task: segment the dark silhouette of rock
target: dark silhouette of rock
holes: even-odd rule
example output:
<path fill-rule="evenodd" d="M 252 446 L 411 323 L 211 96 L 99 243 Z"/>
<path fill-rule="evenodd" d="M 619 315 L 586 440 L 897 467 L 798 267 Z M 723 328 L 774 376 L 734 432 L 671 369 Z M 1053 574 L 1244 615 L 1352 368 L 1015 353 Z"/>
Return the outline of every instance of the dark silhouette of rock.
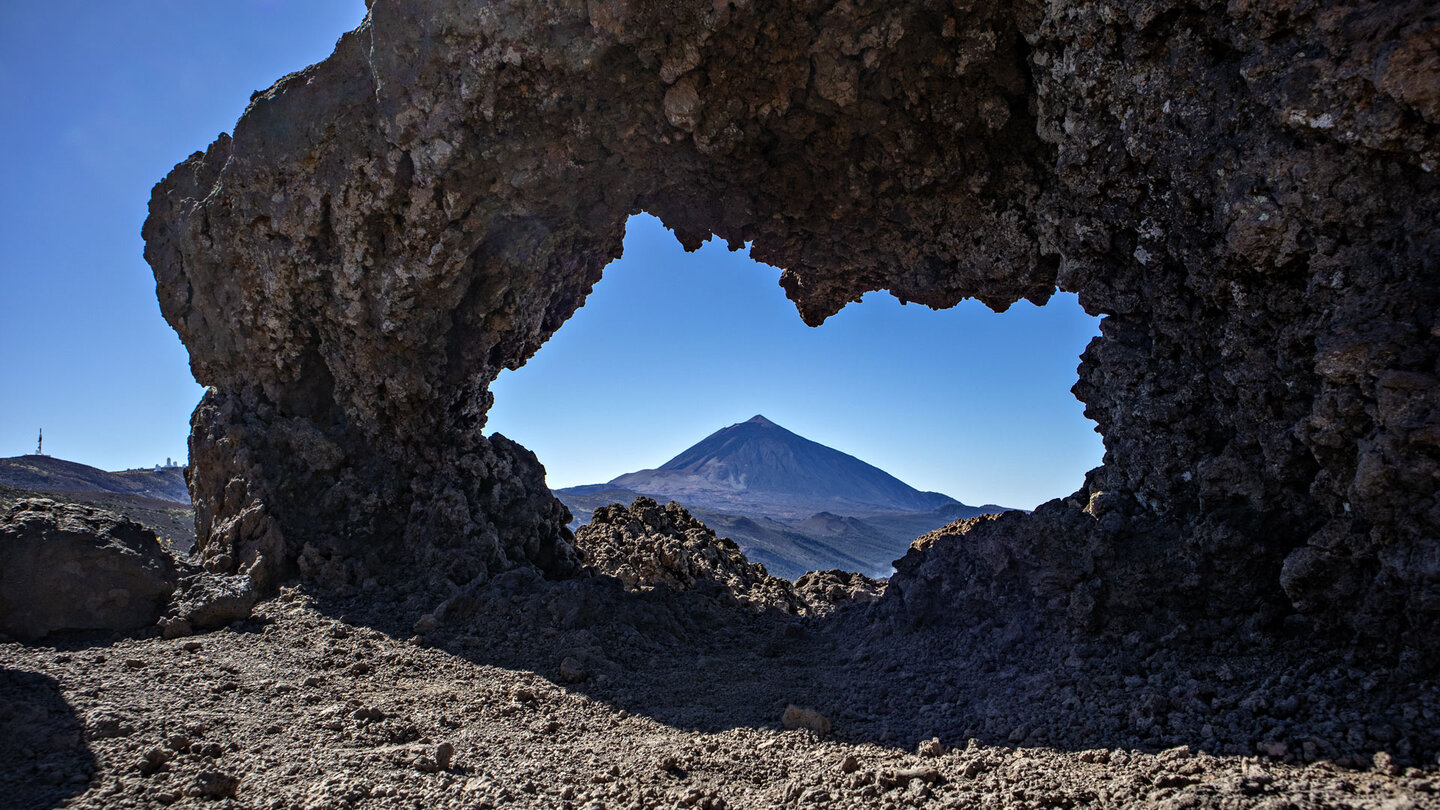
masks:
<path fill-rule="evenodd" d="M 1440 645 L 1440 410 L 1435 407 L 1440 350 L 1440 90 L 1430 3 L 1283 2 L 895 3 L 500 4 L 379 0 L 330 58 L 259 93 L 234 131 L 176 168 L 154 191 L 145 236 L 163 313 L 188 346 L 196 379 L 212 387 L 192 421 L 192 479 L 200 551 L 265 584 L 297 571 L 337 582 L 403 576 L 444 588 L 531 563 L 555 577 L 574 570 L 564 511 L 545 490 L 539 462 L 512 442 L 481 434 L 495 374 L 522 364 L 580 305 L 620 245 L 626 216 L 647 209 L 693 249 L 711 233 L 783 269 L 781 285 L 810 325 L 874 289 L 937 308 L 974 296 L 996 309 L 1070 290 L 1103 325 L 1083 358 L 1075 391 L 1106 438 L 1106 462 L 1071 499 L 970 529 L 978 542 L 933 543 L 891 585 L 901 595 L 1014 591 L 1055 621 L 1093 600 L 1092 620 L 1145 630 L 1256 620 L 1273 630 L 1290 616 L 1364 645 Z"/>
<path fill-rule="evenodd" d="M 154 623 L 176 586 L 177 571 L 173 560 L 160 545 L 152 531 L 125 518 L 96 509 L 41 499 L 26 499 L 0 513 L 0 632 L 28 642 L 58 631 L 77 630 L 131 631 Z"/>

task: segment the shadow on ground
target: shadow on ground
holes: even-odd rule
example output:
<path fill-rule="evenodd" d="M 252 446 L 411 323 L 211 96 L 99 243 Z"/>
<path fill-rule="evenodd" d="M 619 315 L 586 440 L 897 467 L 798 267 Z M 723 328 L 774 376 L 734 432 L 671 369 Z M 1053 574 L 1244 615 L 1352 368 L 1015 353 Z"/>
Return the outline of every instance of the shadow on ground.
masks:
<path fill-rule="evenodd" d="M 81 720 L 62 696 L 58 682 L 47 676 L 31 672 L 0 668 L 0 793 L 5 807 L 17 810 L 35 810 L 59 806 L 87 789 L 87 784 L 96 767 L 94 756 L 85 742 Z"/>
<path fill-rule="evenodd" d="M 422 596 L 400 605 L 362 594 L 313 592 L 322 613 L 403 639 L 416 636 L 416 621 L 429 613 L 420 641 L 471 662 L 528 671 L 609 705 L 681 729 L 712 733 L 740 727 L 778 727 L 789 704 L 816 710 L 829 719 L 836 739 L 913 751 L 919 742 L 937 737 L 947 746 L 978 743 L 1069 750 L 1190 748 L 1216 754 L 1260 754 L 1291 762 L 1327 760 L 1363 768 L 1379 750 L 1405 764 L 1434 765 L 1440 749 L 1435 663 L 1415 660 L 1369 661 L 1280 638 L 1209 639 L 1179 631 L 1158 639 L 1073 636 L 1021 615 L 964 628 L 942 623 L 916 629 L 888 617 L 883 606 L 848 609 L 822 618 L 801 618 L 727 604 L 724 594 L 669 591 L 628 592 L 610 576 L 548 582 L 527 570 L 502 574 L 484 587 L 424 609 Z"/>

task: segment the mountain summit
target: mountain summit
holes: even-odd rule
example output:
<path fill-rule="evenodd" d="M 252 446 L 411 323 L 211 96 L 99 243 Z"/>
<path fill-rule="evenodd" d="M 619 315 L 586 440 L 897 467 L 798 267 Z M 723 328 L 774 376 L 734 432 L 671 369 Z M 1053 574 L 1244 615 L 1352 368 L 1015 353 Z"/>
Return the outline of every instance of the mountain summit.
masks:
<path fill-rule="evenodd" d="M 608 485 L 708 509 L 780 518 L 804 518 L 823 512 L 857 516 L 885 513 L 927 511 L 959 502 L 941 493 L 919 491 L 880 469 L 844 453 L 795 434 L 761 415 L 719 430 L 657 468 L 620 475 Z"/>

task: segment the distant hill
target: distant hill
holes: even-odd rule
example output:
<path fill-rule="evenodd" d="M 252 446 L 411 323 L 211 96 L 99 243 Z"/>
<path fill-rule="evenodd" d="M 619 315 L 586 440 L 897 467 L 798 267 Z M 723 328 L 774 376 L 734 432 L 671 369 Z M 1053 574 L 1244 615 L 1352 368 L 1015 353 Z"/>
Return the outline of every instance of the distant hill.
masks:
<path fill-rule="evenodd" d="M 195 543 L 194 514 L 190 504 L 138 495 L 107 492 L 70 491 L 66 492 L 22 490 L 0 484 L 0 509 L 5 509 L 17 501 L 28 498 L 41 497 L 56 501 L 92 506 L 122 515 L 148 527 L 167 542 L 176 553 L 188 552 Z"/>
<path fill-rule="evenodd" d="M 27 455 L 0 460 L 0 484 L 18 489 L 42 492 L 100 492 L 140 496 L 190 505 L 190 496 L 184 477 L 184 467 L 146 468 L 113 472 L 104 471 L 94 467 L 45 455 Z"/>
<path fill-rule="evenodd" d="M 1007 510 L 994 505 L 971 507 L 943 494 L 916 490 L 886 472 L 851 456 L 794 434 L 759 415 L 748 421 L 719 430 L 660 467 L 619 476 L 608 483 L 566 488 L 554 492 L 576 517 L 575 526 L 588 522 L 595 508 L 616 503 L 628 504 L 641 495 L 679 502 L 720 535 L 735 540 L 752 560 L 763 563 L 772 574 L 793 580 L 808 571 L 839 568 L 876 576 L 888 576 L 892 561 L 903 555 L 912 539 L 961 518 Z"/>

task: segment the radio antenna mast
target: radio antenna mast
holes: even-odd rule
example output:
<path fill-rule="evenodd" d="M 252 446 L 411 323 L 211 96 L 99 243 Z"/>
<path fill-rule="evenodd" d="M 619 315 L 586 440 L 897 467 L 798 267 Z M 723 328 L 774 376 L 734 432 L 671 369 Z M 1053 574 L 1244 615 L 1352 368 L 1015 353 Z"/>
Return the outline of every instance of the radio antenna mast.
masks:
<path fill-rule="evenodd" d="M 41 428 L 39 434 L 37 441 L 37 448 L 36 455 L 43 455 L 43 428 Z"/>

